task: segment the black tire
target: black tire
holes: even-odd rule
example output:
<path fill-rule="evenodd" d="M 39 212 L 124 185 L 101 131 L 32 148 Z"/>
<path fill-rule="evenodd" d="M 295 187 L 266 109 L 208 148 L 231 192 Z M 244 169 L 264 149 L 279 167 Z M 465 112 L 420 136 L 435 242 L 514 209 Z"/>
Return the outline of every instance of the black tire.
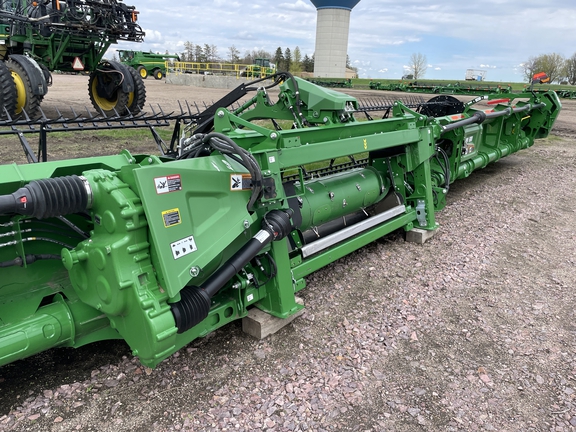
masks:
<path fill-rule="evenodd" d="M 4 62 L 0 60 L 0 119 L 8 118 L 7 113 L 12 118 L 14 117 L 16 105 L 16 88 L 10 71 Z"/>
<path fill-rule="evenodd" d="M 126 115 L 129 104 L 129 97 L 134 94 L 122 90 L 123 73 L 120 71 L 110 68 L 99 67 L 98 70 L 91 72 L 89 80 L 88 89 L 90 99 L 94 107 L 100 114 L 104 113 L 107 116 Z"/>
<path fill-rule="evenodd" d="M 156 80 L 160 80 L 163 79 L 163 74 L 161 70 L 160 69 L 156 69 L 154 70 L 153 71 L 153 75 Z"/>
<path fill-rule="evenodd" d="M 136 114 L 143 110 L 145 105 L 146 97 L 146 91 L 144 83 L 141 77 L 136 70 L 130 67 L 126 67 L 133 79 L 134 85 L 134 92 L 130 94 L 128 104 L 128 108 L 132 114 Z"/>
<path fill-rule="evenodd" d="M 142 79 L 146 79 L 148 76 L 148 72 L 144 66 L 138 66 L 137 70 L 138 74 Z"/>
<path fill-rule="evenodd" d="M 31 119 L 36 119 L 39 115 L 40 104 L 43 99 L 43 95 L 34 95 L 30 78 L 22 66 L 18 63 L 10 59 L 5 62 L 6 66 L 11 73 L 15 89 L 16 99 L 14 114 L 17 116 L 22 114 L 24 110 Z"/>

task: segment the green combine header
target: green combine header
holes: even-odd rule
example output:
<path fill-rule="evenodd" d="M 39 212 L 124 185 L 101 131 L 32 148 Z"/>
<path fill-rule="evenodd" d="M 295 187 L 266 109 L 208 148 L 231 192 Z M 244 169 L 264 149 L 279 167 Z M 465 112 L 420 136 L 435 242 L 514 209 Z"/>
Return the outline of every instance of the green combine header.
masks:
<path fill-rule="evenodd" d="M 306 288 L 306 276 L 394 231 L 426 235 L 438 229 L 437 213 L 445 207 L 451 184 L 504 157 L 532 146 L 536 140 L 547 137 L 562 107 L 555 92 L 500 95 L 481 96 L 468 103 L 447 105 L 437 100 L 411 108 L 398 101 L 389 106 L 362 106 L 354 97 L 301 80 L 284 72 L 271 77 L 281 92 L 273 102 L 262 79 L 242 85 L 184 128 L 182 135 L 161 155 L 118 155 L 0 167 L 0 366 L 56 347 L 77 347 L 105 339 L 124 339 L 142 364 L 153 367 L 181 348 L 257 308 L 281 320 L 292 316 L 305 307 L 296 301 L 296 294 Z M 252 91 L 253 97 L 235 109 L 226 107 Z M 374 119 L 375 112 L 384 112 L 383 118 Z M 363 287 L 350 287 L 361 294 Z"/>

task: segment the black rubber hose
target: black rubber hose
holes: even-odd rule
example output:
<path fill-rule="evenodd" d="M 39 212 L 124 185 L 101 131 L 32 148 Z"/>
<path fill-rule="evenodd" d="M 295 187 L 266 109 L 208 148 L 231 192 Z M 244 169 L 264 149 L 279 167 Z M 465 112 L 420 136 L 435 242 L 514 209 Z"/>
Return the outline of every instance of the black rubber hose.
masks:
<path fill-rule="evenodd" d="M 40 219 L 71 214 L 83 211 L 89 208 L 90 197 L 87 183 L 77 175 L 53 178 L 33 181 L 9 195 L 0 196 L 0 215 L 15 214 L 31 216 Z"/>
<path fill-rule="evenodd" d="M 27 264 L 31 264 L 39 260 L 61 260 L 61 255 L 47 254 L 39 254 L 33 255 L 29 254 L 25 256 L 25 259 L 18 257 L 12 260 L 0 262 L 0 268 L 15 266 L 23 266 L 24 260 Z"/>

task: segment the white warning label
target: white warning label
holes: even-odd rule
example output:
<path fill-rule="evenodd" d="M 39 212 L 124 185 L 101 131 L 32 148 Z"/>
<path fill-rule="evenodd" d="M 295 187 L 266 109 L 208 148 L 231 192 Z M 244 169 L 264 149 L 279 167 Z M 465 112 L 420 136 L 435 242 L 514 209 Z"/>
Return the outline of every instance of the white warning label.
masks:
<path fill-rule="evenodd" d="M 182 190 L 182 186 L 181 177 L 178 173 L 174 175 L 167 176 L 154 178 L 155 187 L 157 194 L 163 194 Z"/>
<path fill-rule="evenodd" d="M 193 252 L 197 251 L 197 249 L 193 235 L 177 241 L 170 244 L 174 260 L 176 260 L 185 256 Z"/>

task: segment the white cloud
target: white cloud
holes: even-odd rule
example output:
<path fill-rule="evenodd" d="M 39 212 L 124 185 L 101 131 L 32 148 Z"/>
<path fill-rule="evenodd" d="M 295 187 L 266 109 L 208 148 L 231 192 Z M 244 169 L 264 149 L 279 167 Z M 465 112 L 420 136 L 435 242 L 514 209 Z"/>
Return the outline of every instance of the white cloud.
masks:
<path fill-rule="evenodd" d="M 162 34 L 160 31 L 146 29 L 144 31 L 146 35 L 145 37 L 146 41 L 152 43 L 161 42 L 163 41 Z"/>
<path fill-rule="evenodd" d="M 315 11 L 315 9 L 311 3 L 300 0 L 298 0 L 294 3 L 282 3 L 278 5 L 280 9 L 285 9 L 299 11 Z"/>
<path fill-rule="evenodd" d="M 576 14 L 573 0 L 557 0 L 545 3 L 535 0 L 485 0 L 482 9 L 472 2 L 425 2 L 421 0 L 406 0 L 402 2 L 362 1 L 351 11 L 348 55 L 353 63 L 357 60 L 375 65 L 385 63 L 388 75 L 401 74 L 412 53 L 423 53 L 433 65 L 428 73 L 435 78 L 463 79 L 466 69 L 479 67 L 490 71 L 490 79 L 498 80 L 515 79 L 514 69 L 533 55 L 555 52 L 570 58 L 576 50 L 576 34 L 573 30 Z M 232 0 L 216 0 L 207 3 L 199 0 L 190 0 L 186 2 L 159 2 L 150 0 L 125 0 L 126 4 L 135 4 L 140 13 L 138 22 L 146 31 L 145 42 L 139 46 L 133 43 L 121 42 L 113 48 L 182 52 L 184 42 L 216 45 L 221 56 L 225 57 L 228 47 L 234 45 L 243 54 L 255 45 L 273 54 L 277 47 L 294 49 L 298 45 L 303 55 L 312 56 L 315 48 L 316 14 L 315 8 L 309 0 L 282 0 L 278 3 L 267 0 L 253 0 L 249 3 Z M 362 66 L 369 74 L 382 75 L 382 68 Z"/>

